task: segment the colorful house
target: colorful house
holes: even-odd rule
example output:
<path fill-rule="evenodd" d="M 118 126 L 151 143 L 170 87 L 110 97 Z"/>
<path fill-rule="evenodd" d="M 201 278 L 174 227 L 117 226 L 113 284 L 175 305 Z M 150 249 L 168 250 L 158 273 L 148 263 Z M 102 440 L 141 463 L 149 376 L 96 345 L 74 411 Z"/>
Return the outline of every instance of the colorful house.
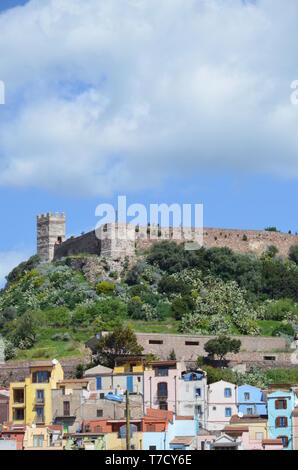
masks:
<path fill-rule="evenodd" d="M 222 430 L 227 425 L 228 425 L 232 416 L 238 413 L 237 400 L 237 385 L 221 380 L 212 384 L 208 385 L 207 396 L 207 431 L 215 431 Z"/>
<path fill-rule="evenodd" d="M 9 422 L 1 425 L 0 437 L 2 441 L 6 441 L 6 445 L 2 445 L 2 450 L 9 449 L 14 450 L 12 449 L 19 450 L 23 450 L 23 442 L 26 429 L 26 426 L 22 425 L 15 426 L 13 423 Z"/>
<path fill-rule="evenodd" d="M 178 391 L 181 374 L 185 369 L 181 363 L 174 360 L 167 360 L 163 361 L 154 361 L 148 362 L 146 370 L 144 372 L 144 409 L 150 408 L 173 411 L 174 413 L 178 414 L 179 410 L 178 403 Z"/>
<path fill-rule="evenodd" d="M 248 427 L 249 435 L 249 439 L 252 441 L 258 441 L 260 442 L 265 439 L 269 439 L 269 431 L 267 418 L 252 415 L 248 415 L 241 417 L 234 415 L 230 421 L 230 425 L 236 428 L 246 426 Z"/>
<path fill-rule="evenodd" d="M 195 416 L 197 420 L 199 427 L 205 427 L 207 418 L 207 409 L 206 405 L 207 397 L 207 373 L 200 369 L 184 372 L 182 372 L 181 376 L 178 380 L 178 415 L 185 416 Z"/>
<path fill-rule="evenodd" d="M 196 449 L 196 422 L 193 416 L 175 416 L 173 412 L 164 410 L 151 409 L 147 409 L 146 414 L 143 420 L 143 445 L 144 450 L 192 450 Z"/>
<path fill-rule="evenodd" d="M 265 399 L 265 396 L 263 392 L 260 388 L 256 387 L 246 384 L 238 387 L 238 411 L 244 415 L 254 415 L 263 416 L 267 415 L 267 407 Z"/>
<path fill-rule="evenodd" d="M 52 425 L 46 426 L 40 425 L 42 426 L 26 426 L 23 444 L 24 450 L 63 450 L 62 430 L 62 426 Z"/>
<path fill-rule="evenodd" d="M 293 438 L 293 450 L 298 450 L 298 406 L 296 406 L 292 412 L 292 420 Z"/>
<path fill-rule="evenodd" d="M 15 425 L 26 425 L 38 424 L 49 425 L 52 421 L 52 390 L 57 388 L 57 383 L 64 378 L 63 369 L 58 361 L 55 360 L 51 361 L 37 361 L 31 364 L 30 369 L 30 376 L 26 378 L 24 382 L 14 382 L 10 384 L 10 402 L 9 419 Z"/>
<path fill-rule="evenodd" d="M 278 390 L 267 395 L 268 421 L 270 438 L 274 439 L 278 438 L 282 439 L 284 450 L 293 450 L 293 437 L 292 414 L 296 404 L 296 393 L 292 390 Z"/>

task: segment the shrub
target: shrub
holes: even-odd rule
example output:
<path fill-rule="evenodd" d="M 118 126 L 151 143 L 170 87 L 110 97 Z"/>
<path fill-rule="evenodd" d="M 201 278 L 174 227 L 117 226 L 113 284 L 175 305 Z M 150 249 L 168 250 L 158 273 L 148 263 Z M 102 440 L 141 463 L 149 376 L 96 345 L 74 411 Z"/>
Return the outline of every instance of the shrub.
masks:
<path fill-rule="evenodd" d="M 99 283 L 98 283 L 96 287 L 96 292 L 98 295 L 103 294 L 109 294 L 113 293 L 115 288 L 115 284 L 109 281 L 103 281 Z"/>
<path fill-rule="evenodd" d="M 290 324 L 282 324 L 278 326 L 272 331 L 272 336 L 279 336 L 282 334 L 288 335 L 289 336 L 294 337 L 295 332 L 293 328 Z"/>

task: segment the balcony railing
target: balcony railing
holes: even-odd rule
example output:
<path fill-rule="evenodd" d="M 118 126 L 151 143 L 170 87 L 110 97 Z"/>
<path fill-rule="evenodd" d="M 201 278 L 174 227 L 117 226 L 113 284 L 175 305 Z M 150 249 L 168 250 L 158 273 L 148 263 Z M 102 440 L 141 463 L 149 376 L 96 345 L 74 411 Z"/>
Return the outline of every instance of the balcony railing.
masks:
<path fill-rule="evenodd" d="M 45 423 L 45 419 L 44 416 L 36 416 L 35 421 L 36 424 L 43 424 Z"/>
<path fill-rule="evenodd" d="M 44 397 L 36 397 L 35 400 L 35 404 L 38 405 L 44 405 L 45 401 Z"/>
<path fill-rule="evenodd" d="M 164 394 L 158 394 L 157 396 L 157 400 L 160 401 L 166 401 L 168 398 L 168 394 L 166 393 L 162 393 Z"/>

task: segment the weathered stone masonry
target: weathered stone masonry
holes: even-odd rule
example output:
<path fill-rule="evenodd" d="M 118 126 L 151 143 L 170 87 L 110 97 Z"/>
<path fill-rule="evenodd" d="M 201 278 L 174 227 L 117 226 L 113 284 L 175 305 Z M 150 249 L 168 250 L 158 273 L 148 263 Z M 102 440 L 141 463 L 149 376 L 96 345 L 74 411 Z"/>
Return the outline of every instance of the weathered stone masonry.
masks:
<path fill-rule="evenodd" d="M 138 227 L 128 224 L 108 224 L 97 229 L 77 237 L 72 237 L 65 241 L 65 214 L 59 215 L 58 213 L 54 216 L 50 213 L 37 217 L 37 252 L 45 262 L 72 255 L 83 253 L 93 254 L 118 259 L 127 256 L 132 258 L 135 254 L 135 250 L 146 249 L 159 240 L 169 239 L 179 243 L 184 243 L 186 234 L 196 238 L 197 232 L 193 229 L 166 229 L 155 226 L 147 227 Z M 217 247 L 227 247 L 236 252 L 245 253 L 254 253 L 259 255 L 266 250 L 269 246 L 274 245 L 278 250 L 279 255 L 287 256 L 291 246 L 298 245 L 298 235 L 267 231 L 211 228 L 203 228 L 203 244 L 206 248 Z"/>

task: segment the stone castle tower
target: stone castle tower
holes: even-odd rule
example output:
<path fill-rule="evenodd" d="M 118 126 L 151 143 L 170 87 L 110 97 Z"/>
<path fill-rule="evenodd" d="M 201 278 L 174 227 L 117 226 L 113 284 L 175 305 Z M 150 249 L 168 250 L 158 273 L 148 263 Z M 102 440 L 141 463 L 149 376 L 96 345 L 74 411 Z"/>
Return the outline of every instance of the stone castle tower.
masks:
<path fill-rule="evenodd" d="M 61 215 L 57 212 L 54 216 L 50 213 L 39 215 L 37 217 L 37 253 L 42 261 L 52 261 L 54 257 L 54 253 L 55 245 L 59 245 L 65 241 L 65 215 L 64 211 Z"/>

